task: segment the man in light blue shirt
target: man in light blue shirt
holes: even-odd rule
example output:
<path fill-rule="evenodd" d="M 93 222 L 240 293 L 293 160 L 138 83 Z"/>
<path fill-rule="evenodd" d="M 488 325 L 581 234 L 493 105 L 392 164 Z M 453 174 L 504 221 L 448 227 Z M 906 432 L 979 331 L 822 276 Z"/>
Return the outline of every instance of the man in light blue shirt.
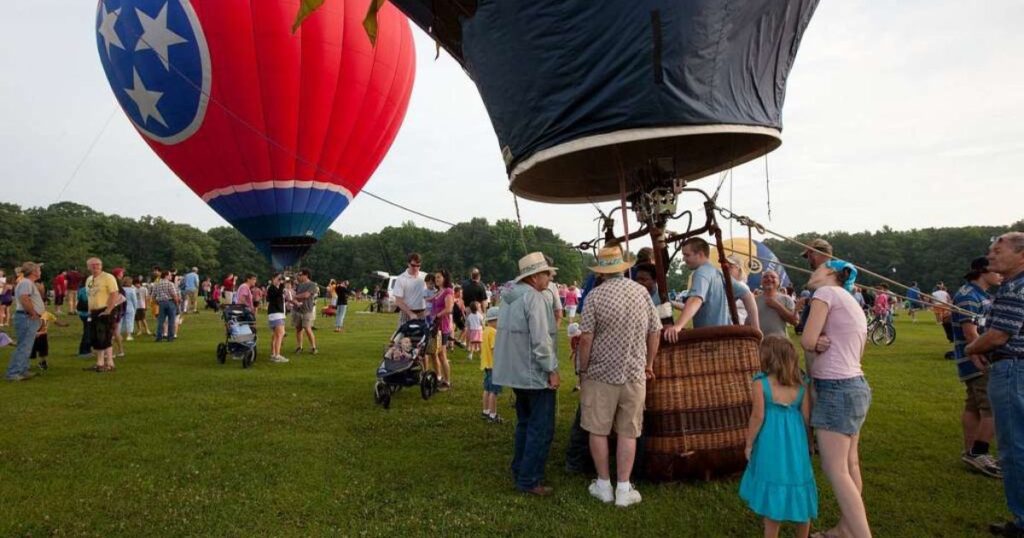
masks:
<path fill-rule="evenodd" d="M 683 245 L 682 250 L 683 260 L 687 267 L 693 271 L 691 286 L 687 293 L 685 303 L 674 303 L 674 306 L 681 307 L 682 313 L 679 319 L 672 325 L 665 329 L 665 337 L 671 342 L 677 341 L 679 332 L 692 320 L 694 328 L 731 325 L 731 317 L 722 272 L 709 262 L 710 245 L 701 238 L 689 238 Z M 753 295 L 744 283 L 732 278 L 732 289 L 734 298 L 742 301 L 748 312 L 757 312 Z"/>
<path fill-rule="evenodd" d="M 556 352 L 557 327 L 552 310 L 542 292 L 547 289 L 556 268 L 549 265 L 542 253 L 534 252 L 519 260 L 519 275 L 513 288 L 502 293 L 494 352 L 493 382 L 497 385 L 511 387 L 516 395 L 517 424 L 515 429 L 514 454 L 511 466 L 517 489 L 525 493 L 541 496 L 551 496 L 552 488 L 543 485 L 544 472 L 554 432 L 556 393 L 560 382 Z"/>
<path fill-rule="evenodd" d="M 200 281 L 197 267 L 192 267 L 190 272 L 185 275 L 183 279 L 183 289 L 186 301 L 183 311 L 187 311 L 191 310 L 192 313 L 198 313 L 198 292 Z"/>

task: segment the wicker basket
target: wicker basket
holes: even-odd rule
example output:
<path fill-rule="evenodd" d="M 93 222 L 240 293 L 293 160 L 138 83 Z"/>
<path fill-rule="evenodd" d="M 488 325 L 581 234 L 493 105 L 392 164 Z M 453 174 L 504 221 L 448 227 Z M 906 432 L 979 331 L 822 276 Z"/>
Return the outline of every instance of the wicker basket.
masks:
<path fill-rule="evenodd" d="M 683 331 L 675 344 L 663 342 L 654 365 L 655 379 L 647 383 L 646 409 L 644 415 L 644 476 L 651 480 L 707 479 L 735 474 L 745 467 L 745 458 L 743 452 L 751 405 L 749 388 L 752 377 L 760 368 L 758 348 L 761 337 L 760 332 L 747 326 L 724 326 Z"/>

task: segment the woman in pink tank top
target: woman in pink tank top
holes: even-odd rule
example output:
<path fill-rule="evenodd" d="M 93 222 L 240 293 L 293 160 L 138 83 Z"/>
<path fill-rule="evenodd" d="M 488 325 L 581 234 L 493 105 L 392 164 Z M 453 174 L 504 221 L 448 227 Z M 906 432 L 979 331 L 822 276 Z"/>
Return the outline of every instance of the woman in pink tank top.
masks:
<path fill-rule="evenodd" d="M 821 265 L 811 276 L 807 286 L 813 291 L 810 313 L 800 341 L 804 350 L 818 353 L 810 367 L 815 393 L 810 425 L 815 429 L 823 469 L 831 484 L 841 509 L 841 517 L 836 527 L 824 534 L 828 536 L 870 537 L 871 533 L 861 493 L 863 489 L 858 452 L 859 432 L 865 420 L 871 398 L 871 391 L 860 367 L 866 339 L 866 318 L 852 293 L 857 270 L 849 263 L 834 259 Z"/>

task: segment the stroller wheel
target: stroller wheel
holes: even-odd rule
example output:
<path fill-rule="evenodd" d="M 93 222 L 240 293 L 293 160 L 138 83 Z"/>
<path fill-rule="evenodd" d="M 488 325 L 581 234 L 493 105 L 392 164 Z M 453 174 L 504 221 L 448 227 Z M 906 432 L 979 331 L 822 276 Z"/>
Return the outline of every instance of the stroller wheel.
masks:
<path fill-rule="evenodd" d="M 225 343 L 221 343 L 217 345 L 216 356 L 218 364 L 223 364 L 226 362 L 227 352 L 227 347 Z"/>
<path fill-rule="evenodd" d="M 391 398 L 391 392 L 386 390 L 383 394 L 382 401 L 381 403 L 384 409 L 388 409 L 390 408 Z"/>
<path fill-rule="evenodd" d="M 421 393 L 421 397 L 426 401 L 436 393 L 437 381 L 436 373 L 429 371 L 424 373 L 420 383 Z"/>
<path fill-rule="evenodd" d="M 388 390 L 387 385 L 380 381 L 377 381 L 374 387 L 374 400 L 376 404 L 383 404 L 384 396 Z"/>
<path fill-rule="evenodd" d="M 248 368 L 252 366 L 255 360 L 256 356 L 256 352 L 255 348 L 249 348 L 245 353 L 242 358 L 242 364 L 243 368 Z"/>

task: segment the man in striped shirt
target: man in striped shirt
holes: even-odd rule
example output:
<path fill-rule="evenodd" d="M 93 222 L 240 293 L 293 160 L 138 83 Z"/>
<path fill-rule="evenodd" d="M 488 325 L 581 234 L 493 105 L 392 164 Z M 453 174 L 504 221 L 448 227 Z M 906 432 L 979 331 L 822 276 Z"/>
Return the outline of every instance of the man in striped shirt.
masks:
<path fill-rule="evenodd" d="M 158 306 L 158 311 L 156 335 L 156 341 L 159 342 L 163 340 L 174 341 L 178 306 L 180 302 L 180 295 L 178 289 L 171 280 L 171 272 L 164 270 L 161 274 L 161 278 L 152 285 L 151 293 L 152 299 Z"/>
<path fill-rule="evenodd" d="M 966 396 L 962 419 L 964 438 L 964 452 L 961 458 L 963 462 L 982 473 L 995 478 L 1003 478 L 997 461 L 989 455 L 990 444 L 993 440 L 995 427 L 988 392 L 989 375 L 974 365 L 964 350 L 972 342 L 984 333 L 985 321 L 992 306 L 992 296 L 986 291 L 1001 284 L 1001 275 L 988 269 L 988 258 L 980 257 L 972 261 L 969 274 L 965 275 L 966 284 L 958 290 L 953 301 L 957 309 L 951 316 L 955 355 L 959 377 L 965 386 Z"/>
<path fill-rule="evenodd" d="M 995 294 L 987 331 L 964 348 L 973 363 L 990 376 L 988 390 L 994 416 L 1006 499 L 1014 519 L 1005 523 L 990 525 L 993 535 L 1024 537 L 1024 232 L 1011 232 L 1002 235 L 993 242 L 988 253 L 989 269 L 1003 275 L 1003 283 Z"/>

